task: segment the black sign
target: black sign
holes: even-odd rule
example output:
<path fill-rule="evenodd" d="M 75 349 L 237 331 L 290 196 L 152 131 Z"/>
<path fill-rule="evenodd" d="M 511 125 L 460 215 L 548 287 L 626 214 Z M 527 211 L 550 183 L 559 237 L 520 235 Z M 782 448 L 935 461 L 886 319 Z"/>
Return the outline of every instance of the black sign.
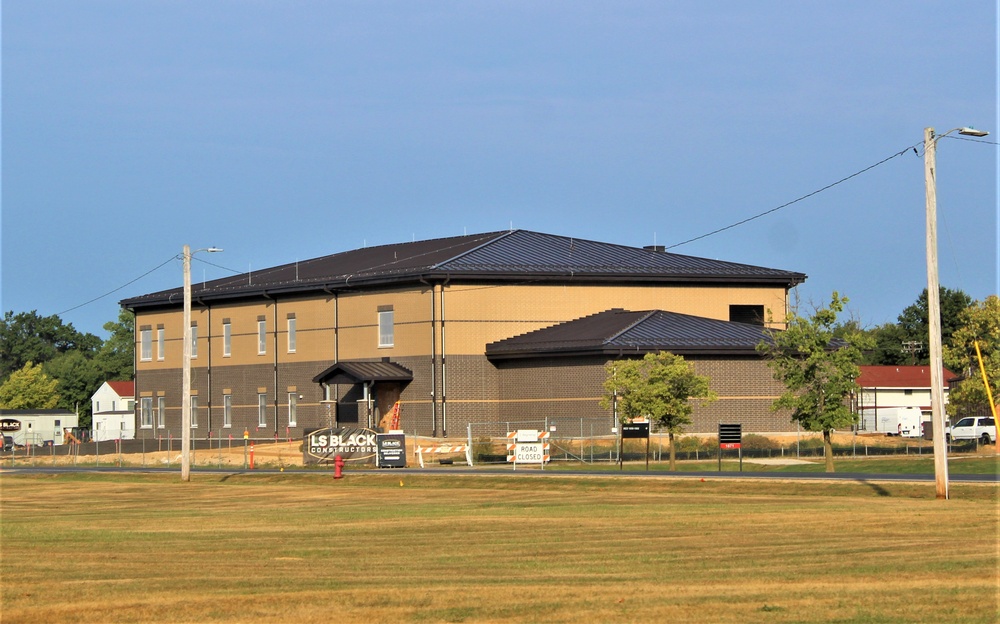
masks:
<path fill-rule="evenodd" d="M 402 433 L 381 433 L 376 435 L 376 443 L 378 451 L 378 461 L 377 465 L 381 468 L 406 468 L 406 458 L 405 435 Z"/>
<path fill-rule="evenodd" d="M 741 448 L 742 428 L 742 424 L 718 424 L 720 448 L 734 449 Z"/>
<path fill-rule="evenodd" d="M 0 431 L 5 432 L 15 432 L 21 430 L 21 424 L 19 420 L 13 419 L 0 419 Z"/>
<path fill-rule="evenodd" d="M 635 423 L 626 423 L 622 425 L 622 438 L 649 438 L 650 424 L 647 422 L 637 422 Z"/>

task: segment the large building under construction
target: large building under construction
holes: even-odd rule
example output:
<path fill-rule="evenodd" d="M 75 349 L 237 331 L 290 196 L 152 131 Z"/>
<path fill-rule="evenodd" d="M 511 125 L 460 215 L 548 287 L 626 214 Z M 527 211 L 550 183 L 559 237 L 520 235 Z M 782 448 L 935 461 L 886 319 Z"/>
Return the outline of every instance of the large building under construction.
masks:
<path fill-rule="evenodd" d="M 799 273 L 521 230 L 513 230 L 363 248 L 199 284 L 192 288 L 192 427 L 194 438 L 237 436 L 299 438 L 304 430 L 334 426 L 384 427 L 391 407 L 399 401 L 399 428 L 419 435 L 464 436 L 469 423 L 481 434 L 500 435 L 512 424 L 543 421 L 602 434 L 610 433 L 614 416 L 600 405 L 606 362 L 666 350 L 685 356 L 705 376 L 721 400 L 695 410 L 691 432 L 714 432 L 719 422 L 742 423 L 745 431 L 769 432 L 795 430 L 787 415 L 769 410 L 780 388 L 756 350 L 769 318 L 784 319 L 791 289 L 806 278 Z M 136 367 L 135 389 L 137 437 L 180 436 L 183 350 L 183 290 L 178 288 L 127 299 L 120 303 L 135 313 Z"/>

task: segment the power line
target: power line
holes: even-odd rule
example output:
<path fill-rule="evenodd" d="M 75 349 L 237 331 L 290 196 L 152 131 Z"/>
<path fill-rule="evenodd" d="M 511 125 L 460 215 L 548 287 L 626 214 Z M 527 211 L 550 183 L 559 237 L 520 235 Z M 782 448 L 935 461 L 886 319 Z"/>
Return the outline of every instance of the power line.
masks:
<path fill-rule="evenodd" d="M 58 313 L 57 316 L 60 316 L 66 313 L 80 308 L 95 302 L 123 289 L 147 276 L 171 262 L 177 259 L 177 256 L 173 256 L 162 263 L 136 278 L 106 293 L 80 304 Z"/>
<path fill-rule="evenodd" d="M 665 249 L 672 249 L 711 236 L 747 223 L 797 203 L 830 189 L 849 180 L 875 168 L 916 148 L 922 142 L 908 146 L 902 150 L 882 160 L 852 174 L 798 198 L 776 207 L 729 225 L 690 239 L 665 247 Z"/>

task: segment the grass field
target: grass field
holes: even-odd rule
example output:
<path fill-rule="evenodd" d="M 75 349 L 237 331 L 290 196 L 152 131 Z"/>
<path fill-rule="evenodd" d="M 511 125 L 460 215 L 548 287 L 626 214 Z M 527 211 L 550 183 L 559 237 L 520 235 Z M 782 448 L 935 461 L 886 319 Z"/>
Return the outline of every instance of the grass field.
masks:
<path fill-rule="evenodd" d="M 326 473 L 194 475 L 191 483 L 180 483 L 177 474 L 113 475 L 94 473 L 48 475 L 0 474 L 0 563 L 3 622 L 878 622 L 996 622 L 998 618 L 998 486 L 952 484 L 952 501 L 934 500 L 933 484 L 734 481 L 660 478 L 374 475 L 349 474 L 336 482 Z"/>

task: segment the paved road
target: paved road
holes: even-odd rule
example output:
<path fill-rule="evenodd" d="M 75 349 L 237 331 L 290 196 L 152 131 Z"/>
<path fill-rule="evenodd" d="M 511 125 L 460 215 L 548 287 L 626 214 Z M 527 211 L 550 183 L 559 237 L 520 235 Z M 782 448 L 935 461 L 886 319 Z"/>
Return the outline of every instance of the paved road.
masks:
<path fill-rule="evenodd" d="M 344 475 L 361 474 L 488 476 L 512 476 L 538 478 L 571 476 L 575 477 L 660 478 L 695 479 L 750 479 L 814 481 L 823 480 L 869 482 L 878 481 L 903 482 L 935 482 L 934 474 L 915 474 L 792 472 L 712 471 L 684 472 L 599 470 L 543 470 L 536 468 L 524 468 L 515 471 L 507 467 L 488 467 L 474 468 L 452 467 L 379 469 L 346 469 Z M 112 467 L 34 466 L 16 467 L 0 466 L 0 474 L 53 474 L 83 472 L 122 473 L 180 473 L 179 467 Z M 298 475 L 332 474 L 332 470 L 307 470 L 295 469 L 283 471 L 276 469 L 257 469 L 252 471 L 232 468 L 221 469 L 200 467 L 192 470 L 192 474 L 282 474 L 291 477 Z M 1000 483 L 1000 474 L 951 474 L 948 481 L 956 483 Z"/>

